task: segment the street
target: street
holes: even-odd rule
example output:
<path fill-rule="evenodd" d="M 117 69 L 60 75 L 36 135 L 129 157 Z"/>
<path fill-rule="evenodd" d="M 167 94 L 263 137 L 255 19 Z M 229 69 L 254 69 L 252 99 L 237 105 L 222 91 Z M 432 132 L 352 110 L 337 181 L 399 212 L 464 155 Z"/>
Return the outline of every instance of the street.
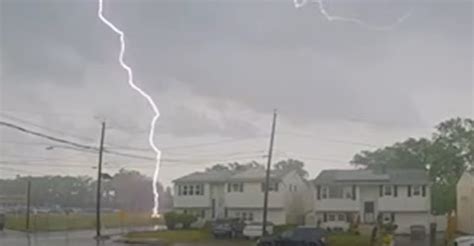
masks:
<path fill-rule="evenodd" d="M 97 241 L 93 239 L 95 231 L 90 230 L 84 231 L 62 232 L 55 232 L 27 233 L 7 230 L 0 233 L 0 246 L 123 246 L 128 244 L 117 243 L 113 240 Z M 190 243 L 181 243 L 173 246 L 219 246 L 223 244 L 219 242 L 213 242 L 211 243 L 204 243 L 200 244 Z M 231 246 L 248 246 L 254 244 L 250 241 L 248 242 L 227 242 L 224 244 Z M 119 235 L 120 230 L 106 230 L 103 235 Z"/>
<path fill-rule="evenodd" d="M 7 230 L 0 233 L 0 246 L 91 246 L 96 245 L 107 246 L 111 246 L 124 245 L 122 244 L 114 243 L 112 240 L 102 241 L 99 242 L 93 239 L 95 232 L 91 230 L 85 231 L 61 232 L 57 232 L 27 233 Z M 107 234 L 112 233 L 117 233 L 117 230 L 104 232 Z"/>

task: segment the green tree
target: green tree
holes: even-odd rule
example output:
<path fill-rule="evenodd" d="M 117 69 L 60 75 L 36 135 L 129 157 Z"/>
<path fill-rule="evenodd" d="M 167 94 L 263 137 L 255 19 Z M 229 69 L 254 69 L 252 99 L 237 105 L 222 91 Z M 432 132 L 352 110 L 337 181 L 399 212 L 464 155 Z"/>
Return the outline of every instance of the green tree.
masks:
<path fill-rule="evenodd" d="M 306 178 L 310 175 L 308 173 L 304 168 L 304 162 L 298 160 L 292 159 L 287 159 L 289 160 L 284 160 L 280 161 L 273 165 L 275 170 L 291 171 L 296 170 L 299 175 L 304 178 Z"/>

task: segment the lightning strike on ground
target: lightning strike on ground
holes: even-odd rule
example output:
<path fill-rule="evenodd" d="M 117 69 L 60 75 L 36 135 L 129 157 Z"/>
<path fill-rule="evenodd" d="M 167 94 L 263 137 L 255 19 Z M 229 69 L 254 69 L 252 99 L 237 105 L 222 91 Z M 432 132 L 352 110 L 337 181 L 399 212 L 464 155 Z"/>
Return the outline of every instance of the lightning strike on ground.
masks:
<path fill-rule="evenodd" d="M 407 18 L 411 15 L 410 10 L 396 20 L 395 22 L 389 25 L 383 26 L 375 26 L 368 23 L 360 19 L 355 18 L 332 15 L 328 12 L 324 4 L 324 0 L 312 0 L 318 7 L 320 13 L 330 22 L 335 21 L 340 21 L 353 23 L 368 29 L 380 31 L 384 31 L 391 30 L 403 22 Z M 310 0 L 294 0 L 294 4 L 295 8 L 300 8 L 306 5 Z"/>
<path fill-rule="evenodd" d="M 160 168 L 161 152 L 157 147 L 154 142 L 154 137 L 156 122 L 160 115 L 160 113 L 156 104 L 149 94 L 136 85 L 133 76 L 133 72 L 130 66 L 129 66 L 124 62 L 125 44 L 125 36 L 124 32 L 117 27 L 103 15 L 103 0 L 98 0 L 99 7 L 98 8 L 98 18 L 119 36 L 120 44 L 120 51 L 118 60 L 122 68 L 127 71 L 128 77 L 128 83 L 130 87 L 136 91 L 147 100 L 153 111 L 154 115 L 150 123 L 150 129 L 148 138 L 149 144 L 153 150 L 156 154 L 156 164 L 154 173 L 153 178 L 153 183 L 154 205 L 152 213 L 152 217 L 159 217 L 159 196 L 157 188 L 158 177 Z"/>

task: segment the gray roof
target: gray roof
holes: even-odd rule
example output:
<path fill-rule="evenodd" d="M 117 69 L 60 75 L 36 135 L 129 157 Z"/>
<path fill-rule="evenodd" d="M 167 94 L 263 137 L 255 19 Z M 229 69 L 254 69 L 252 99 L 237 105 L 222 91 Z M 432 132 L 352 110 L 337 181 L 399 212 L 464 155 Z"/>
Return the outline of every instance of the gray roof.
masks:
<path fill-rule="evenodd" d="M 315 184 L 345 184 L 349 183 L 366 184 L 429 184 L 429 177 L 425 170 L 417 169 L 387 169 L 385 172 L 366 169 L 360 169 L 358 170 L 323 170 L 314 181 Z"/>
<path fill-rule="evenodd" d="M 264 180 L 265 176 L 265 169 L 261 168 L 252 168 L 242 171 L 231 171 L 227 170 L 215 171 L 214 170 L 201 172 L 195 172 L 185 176 L 179 178 L 174 180 L 173 182 L 208 182 L 213 183 L 232 181 L 255 181 Z M 270 176 L 273 179 L 280 179 L 291 171 L 276 170 L 272 170 Z"/>
<path fill-rule="evenodd" d="M 174 180 L 173 182 L 224 182 L 230 178 L 235 172 L 227 170 L 222 170 L 218 171 L 212 170 L 211 171 L 197 172 L 192 173 L 179 178 Z"/>
<path fill-rule="evenodd" d="M 233 175 L 230 179 L 230 180 L 235 181 L 240 181 L 259 180 L 263 180 L 265 177 L 266 173 L 265 169 L 261 168 L 252 168 L 241 172 L 239 172 Z M 270 178 L 275 179 L 280 179 L 291 171 L 281 170 L 271 170 L 270 174 Z"/>

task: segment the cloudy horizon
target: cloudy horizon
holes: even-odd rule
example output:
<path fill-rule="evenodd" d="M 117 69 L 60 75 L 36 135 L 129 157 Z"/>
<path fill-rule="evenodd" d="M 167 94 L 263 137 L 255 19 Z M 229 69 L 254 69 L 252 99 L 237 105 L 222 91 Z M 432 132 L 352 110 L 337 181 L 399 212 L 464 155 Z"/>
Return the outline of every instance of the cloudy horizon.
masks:
<path fill-rule="evenodd" d="M 358 1 L 326 0 L 326 6 L 331 13 L 361 19 L 372 25 L 389 25 L 409 11 L 409 16 L 401 23 L 386 31 L 372 30 L 353 23 L 329 21 L 323 17 L 313 3 L 295 10 L 292 1 L 200 1 L 194 0 L 172 1 L 145 1 L 105 0 L 105 15 L 126 32 L 127 50 L 125 60 L 133 67 L 137 81 L 158 103 L 161 113 L 155 138 L 157 145 L 163 149 L 163 164 L 159 179 L 165 184 L 182 175 L 220 162 L 257 160 L 263 162 L 268 146 L 272 110 L 277 107 L 279 113 L 276 138 L 276 160 L 290 157 L 304 160 L 312 179 L 323 168 L 350 168 L 349 161 L 358 151 L 380 147 L 411 137 L 428 137 L 436 124 L 451 117 L 474 117 L 473 52 L 473 3 L 469 1 L 382 1 L 362 0 Z M 111 149 L 147 156 L 154 156 L 147 144 L 147 133 L 152 112 L 145 100 L 127 85 L 126 74 L 117 62 L 119 47 L 117 36 L 97 18 L 97 3 L 93 1 L 27 1 L 1 1 L 1 50 L 0 119 L 86 144 L 97 145 L 101 120 L 107 121 L 106 145 Z M 0 177 L 14 177 L 20 169 L 35 175 L 46 173 L 66 175 L 95 175 L 96 156 L 59 148 L 48 150 L 48 146 L 57 144 L 2 127 L 0 131 L 0 160 L 19 164 L 0 171 Z M 105 169 L 113 173 L 121 167 L 136 168 L 150 176 L 154 167 L 153 162 L 106 155 Z"/>

